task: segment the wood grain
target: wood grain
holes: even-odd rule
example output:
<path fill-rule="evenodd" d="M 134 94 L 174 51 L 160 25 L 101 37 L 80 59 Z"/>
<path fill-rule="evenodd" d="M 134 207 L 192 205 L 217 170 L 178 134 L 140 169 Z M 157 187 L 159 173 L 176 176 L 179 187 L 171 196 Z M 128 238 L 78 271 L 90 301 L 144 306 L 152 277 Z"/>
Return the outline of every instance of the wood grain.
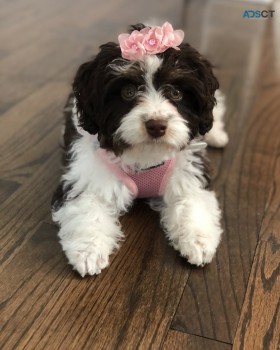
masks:
<path fill-rule="evenodd" d="M 205 338 L 176 331 L 169 331 L 162 348 L 164 350 L 181 350 L 185 349 L 190 350 L 200 350 L 204 349 L 219 350 L 229 350 L 232 348 L 231 344 L 228 344 Z"/>
<path fill-rule="evenodd" d="M 280 257 L 280 244 L 260 242 L 257 248 L 249 281 L 247 291 L 237 332 L 235 338 L 233 349 L 276 350 L 280 348 Z"/>
<path fill-rule="evenodd" d="M 50 217 L 50 212 L 51 190 L 54 190 L 59 178 L 60 153 L 56 145 L 54 145 L 50 156 L 46 162 L 42 164 L 37 172 L 27 180 L 25 184 L 19 187 L 5 202 L 1 203 L 0 210 L 1 219 L 0 223 L 1 237 L 1 253 L 0 257 L 1 261 L 0 272 L 6 268 L 6 264 L 10 262 L 14 257 L 15 253 L 23 248 L 23 244 L 28 240 L 33 233 L 34 228 L 46 217 Z M 50 176 L 49 169 L 53 169 L 52 176 Z"/>
<path fill-rule="evenodd" d="M 64 83 L 49 83 L 2 115 L 0 122 L 0 127 L 5 128 L 5 132 L 0 142 L 0 167 L 1 165 L 0 175 L 2 179 L 16 182 L 20 184 L 24 183 L 42 166 L 51 155 L 60 140 L 60 129 L 62 122 L 62 118 L 54 118 L 54 116 L 62 113 L 64 95 L 68 93 L 69 89 L 69 85 Z M 18 121 L 19 116 L 21 116 L 20 120 Z M 17 129 L 14 125 L 18 125 Z"/>
<path fill-rule="evenodd" d="M 277 72 L 277 55 L 271 22 L 243 21 L 241 15 L 245 5 L 241 2 L 213 1 L 191 1 L 147 0 L 140 1 L 116 0 L 101 2 L 89 0 L 72 1 L 0 0 L 1 11 L 0 32 L 0 114 L 0 313 L 0 346 L 2 350 L 23 349 L 107 349 L 229 349 L 242 311 L 234 346 L 239 349 L 243 343 L 246 350 L 263 343 L 273 349 L 278 340 L 276 331 L 279 326 L 276 307 L 277 303 L 279 243 L 279 108 L 280 78 Z M 126 238 L 120 250 L 112 256 L 110 267 L 97 277 L 81 279 L 68 265 L 57 238 L 57 228 L 50 221 L 50 199 L 59 179 L 61 152 L 59 148 L 61 113 L 74 72 L 79 64 L 95 53 L 99 44 L 116 38 L 117 34 L 126 30 L 128 24 L 148 20 L 155 17 L 166 19 L 181 27 L 184 23 L 188 39 L 214 62 L 223 89 L 227 96 L 227 126 L 230 136 L 230 143 L 224 151 L 209 151 L 214 170 L 214 186 L 218 193 L 224 214 L 225 235 L 215 261 L 203 269 L 192 268 L 169 245 L 160 228 L 158 215 L 150 210 L 143 201 L 137 202 L 130 213 L 121 219 Z M 263 313 L 262 323 L 258 320 L 259 312 Z M 258 338 L 250 336 L 260 330 Z M 249 273 L 250 277 L 247 294 L 246 289 Z"/>
<path fill-rule="evenodd" d="M 262 228 L 260 236 L 260 240 L 270 242 L 274 244 L 280 244 L 280 156 L 278 156 L 276 162 L 273 181 L 270 192 L 266 207 L 266 212 L 262 224 Z M 280 88 L 279 91 L 280 93 Z"/>
<path fill-rule="evenodd" d="M 14 181 L 0 179 L 0 202 L 3 202 L 12 195 L 20 185 L 20 184 Z"/>

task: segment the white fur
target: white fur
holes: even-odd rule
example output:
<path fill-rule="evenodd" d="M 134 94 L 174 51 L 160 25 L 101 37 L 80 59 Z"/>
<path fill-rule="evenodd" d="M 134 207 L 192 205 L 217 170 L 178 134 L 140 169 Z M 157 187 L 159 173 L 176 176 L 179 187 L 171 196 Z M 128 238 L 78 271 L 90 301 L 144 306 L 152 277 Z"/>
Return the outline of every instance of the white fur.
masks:
<path fill-rule="evenodd" d="M 83 276 L 87 274 L 92 275 L 97 274 L 108 265 L 110 256 L 114 249 L 118 247 L 120 241 L 123 237 L 118 220 L 119 215 L 127 210 L 131 203 L 132 199 L 131 195 L 127 187 L 116 179 L 114 175 L 107 170 L 96 155 L 96 140 L 88 134 L 75 142 L 72 147 L 73 159 L 69 168 L 63 177 L 65 187 L 68 185 L 74 184 L 63 206 L 58 210 L 53 213 L 53 220 L 61 226 L 59 233 L 60 242 L 71 265 Z"/>
<path fill-rule="evenodd" d="M 151 82 L 151 78 L 161 62 L 150 57 L 147 61 L 143 63 L 146 67 L 146 74 L 145 78 L 148 86 L 147 92 L 143 96 L 142 103 L 135 107 L 123 120 L 120 127 L 117 131 L 117 135 L 133 146 L 124 153 L 118 161 L 124 168 L 126 165 L 145 168 L 176 155 L 176 165 L 168 184 L 160 206 L 154 204 L 154 208 L 161 211 L 161 221 L 171 245 L 192 263 L 200 266 L 212 260 L 221 237 L 220 212 L 214 192 L 204 189 L 205 185 L 201 160 L 191 149 L 179 150 L 189 142 L 189 128 L 175 108 L 154 89 Z M 116 178 L 100 160 L 96 153 L 99 146 L 97 139 L 79 127 L 77 111 L 74 102 L 73 115 L 73 120 L 81 137 L 72 144 L 72 161 L 62 179 L 65 187 L 72 186 L 62 207 L 53 212 L 53 220 L 58 223 L 60 227 L 59 236 L 62 247 L 70 263 L 82 276 L 99 274 L 109 263 L 109 257 L 124 237 L 119 224 L 118 216 L 127 211 L 133 200 L 132 196 L 127 187 Z M 143 121 L 159 117 L 168 121 L 168 133 L 157 141 L 151 141 L 143 126 Z M 222 132 L 221 120 L 217 119 L 221 123 L 214 137 L 216 144 L 225 144 L 225 138 Z M 211 131 L 207 136 L 209 142 Z M 222 117 L 223 112 L 216 115 Z"/>
<path fill-rule="evenodd" d="M 195 156 L 190 150 L 179 153 L 176 167 L 166 189 L 163 199 L 164 203 L 161 213 L 161 221 L 172 246 L 184 257 L 191 263 L 200 266 L 211 261 L 215 253 L 220 240 L 222 230 L 220 224 L 220 217 L 221 215 L 216 197 L 214 192 L 204 189 L 205 182 L 202 171 L 197 167 L 197 163 L 201 163 L 200 157 Z M 196 162 L 196 166 L 192 165 Z"/>
<path fill-rule="evenodd" d="M 226 110 L 225 100 L 224 96 L 220 90 L 217 90 L 215 94 L 216 100 L 217 100 L 217 104 L 214 108 L 213 113 L 214 117 L 214 121 L 212 129 L 206 134 L 204 138 L 205 140 L 210 146 L 218 148 L 224 147 L 227 145 L 228 141 L 229 140 L 228 135 L 224 129 L 224 114 Z"/>

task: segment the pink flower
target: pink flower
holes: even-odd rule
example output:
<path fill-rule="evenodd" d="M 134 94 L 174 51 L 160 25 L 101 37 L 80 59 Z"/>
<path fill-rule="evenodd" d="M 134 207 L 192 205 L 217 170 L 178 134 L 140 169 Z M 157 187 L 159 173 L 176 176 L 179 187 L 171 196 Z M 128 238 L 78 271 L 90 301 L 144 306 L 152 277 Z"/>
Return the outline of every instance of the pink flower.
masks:
<path fill-rule="evenodd" d="M 144 34 L 140 33 L 140 32 L 135 30 L 130 34 L 120 34 L 118 37 L 122 53 L 122 57 L 127 59 L 130 60 L 136 60 L 141 59 L 145 53 L 145 49 L 143 45 Z"/>
<path fill-rule="evenodd" d="M 181 30 L 174 30 L 170 23 L 166 22 L 162 27 L 156 26 L 150 28 L 146 27 L 139 31 L 135 30 L 130 34 L 120 34 L 118 38 L 120 46 L 122 53 L 122 57 L 129 60 L 137 60 L 142 59 L 146 55 L 155 54 L 160 53 L 165 51 L 169 48 L 173 48 L 179 50 L 178 46 L 182 43 L 184 36 L 184 32 Z"/>
<path fill-rule="evenodd" d="M 162 28 L 158 27 L 154 27 L 149 30 L 149 32 L 145 35 L 144 39 L 143 44 L 147 54 L 150 54 L 162 52 L 162 47 L 163 33 Z"/>
<path fill-rule="evenodd" d="M 162 47 L 165 47 L 166 49 L 171 47 L 178 50 L 179 49 L 178 47 L 182 42 L 184 38 L 184 32 L 181 30 L 174 30 L 171 24 L 167 22 L 166 21 L 162 27 L 162 30 L 164 34 L 162 41 Z"/>

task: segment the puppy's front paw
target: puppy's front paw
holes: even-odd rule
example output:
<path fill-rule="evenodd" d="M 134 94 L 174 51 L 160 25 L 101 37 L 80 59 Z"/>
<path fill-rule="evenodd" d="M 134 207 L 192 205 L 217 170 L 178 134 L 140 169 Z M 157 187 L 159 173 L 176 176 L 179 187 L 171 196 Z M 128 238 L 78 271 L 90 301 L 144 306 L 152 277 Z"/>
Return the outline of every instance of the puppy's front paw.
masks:
<path fill-rule="evenodd" d="M 65 250 L 65 252 L 70 264 L 72 265 L 74 270 L 75 270 L 83 277 L 86 275 L 91 275 L 91 276 L 100 274 L 102 269 L 108 266 L 109 262 L 109 254 L 105 254 L 97 251 L 95 246 L 90 246 L 83 250 Z"/>
<path fill-rule="evenodd" d="M 216 246 L 213 246 L 212 242 L 209 242 L 207 238 L 198 238 L 193 240 L 180 242 L 179 247 L 178 247 L 181 254 L 181 255 L 187 259 L 189 263 L 199 266 L 203 266 L 207 263 L 211 262 L 215 254 L 216 250 Z"/>

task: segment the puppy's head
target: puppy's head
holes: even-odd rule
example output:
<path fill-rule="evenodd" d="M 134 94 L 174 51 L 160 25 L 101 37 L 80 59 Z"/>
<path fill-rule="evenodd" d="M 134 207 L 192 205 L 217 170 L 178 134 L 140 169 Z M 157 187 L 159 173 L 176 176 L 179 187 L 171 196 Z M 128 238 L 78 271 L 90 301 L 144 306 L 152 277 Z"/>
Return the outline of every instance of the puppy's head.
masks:
<path fill-rule="evenodd" d="M 97 134 L 102 148 L 113 151 L 117 156 L 133 150 L 150 149 L 154 151 L 157 149 L 163 152 L 178 151 L 183 148 L 198 134 L 203 135 L 211 129 L 213 121 L 212 111 L 215 103 L 214 93 L 218 86 L 217 80 L 213 74 L 210 63 L 188 44 L 181 44 L 178 50 L 170 48 L 160 54 L 146 55 L 142 60 L 129 60 L 122 58 L 120 47 L 114 43 L 108 43 L 101 46 L 100 50 L 95 59 L 80 66 L 74 80 L 73 87 L 77 103 L 79 126 L 91 134 Z M 143 28 L 142 24 L 133 28 Z"/>

